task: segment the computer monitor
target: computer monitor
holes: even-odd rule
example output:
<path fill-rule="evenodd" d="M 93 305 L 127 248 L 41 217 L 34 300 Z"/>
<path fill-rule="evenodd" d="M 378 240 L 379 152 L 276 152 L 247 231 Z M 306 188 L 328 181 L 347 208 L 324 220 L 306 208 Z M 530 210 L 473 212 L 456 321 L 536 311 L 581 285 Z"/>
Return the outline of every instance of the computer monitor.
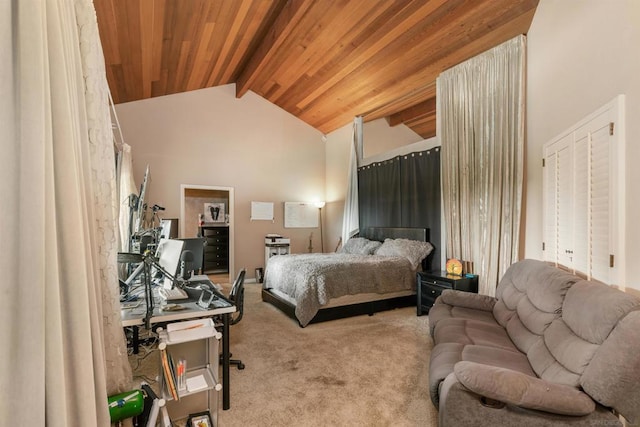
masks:
<path fill-rule="evenodd" d="M 184 244 L 183 241 L 175 239 L 161 239 L 158 245 L 156 253 L 156 258 L 158 258 L 158 264 L 166 271 L 174 277 L 176 276 L 180 262 L 180 258 Z M 171 279 L 165 276 L 164 280 L 163 287 L 170 290 L 173 286 L 173 283 Z"/>
<path fill-rule="evenodd" d="M 145 210 L 146 209 L 145 200 L 149 178 L 149 165 L 147 165 L 146 168 L 142 184 L 141 183 L 140 193 L 138 197 L 137 208 L 137 217 L 134 226 L 133 231 L 137 234 L 143 230 Z"/>
<path fill-rule="evenodd" d="M 200 272 L 203 268 L 205 238 L 187 238 L 183 239 L 177 239 L 185 242 L 182 250 L 183 254 L 187 250 L 192 252 L 193 256 L 193 260 L 190 266 L 187 267 L 189 272 Z"/>
<path fill-rule="evenodd" d="M 162 219 L 160 223 L 160 238 L 172 239 L 176 239 L 178 236 L 178 219 Z"/>

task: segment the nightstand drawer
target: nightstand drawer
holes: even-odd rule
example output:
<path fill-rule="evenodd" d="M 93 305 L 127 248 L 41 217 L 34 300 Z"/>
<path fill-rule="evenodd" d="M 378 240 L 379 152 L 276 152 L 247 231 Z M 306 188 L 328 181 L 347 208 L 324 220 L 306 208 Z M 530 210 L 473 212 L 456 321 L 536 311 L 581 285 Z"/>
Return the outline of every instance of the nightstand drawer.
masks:
<path fill-rule="evenodd" d="M 435 285 L 431 283 L 422 282 L 420 285 L 421 287 L 421 294 L 423 297 L 427 297 L 435 299 L 441 294 L 443 290 L 447 289 L 451 289 L 451 287 L 444 287 L 438 284 Z"/>
<path fill-rule="evenodd" d="M 430 287 L 435 287 L 447 289 L 452 289 L 454 285 L 450 282 L 433 278 L 429 278 L 423 277 L 419 280 L 422 284 L 432 286 Z"/>

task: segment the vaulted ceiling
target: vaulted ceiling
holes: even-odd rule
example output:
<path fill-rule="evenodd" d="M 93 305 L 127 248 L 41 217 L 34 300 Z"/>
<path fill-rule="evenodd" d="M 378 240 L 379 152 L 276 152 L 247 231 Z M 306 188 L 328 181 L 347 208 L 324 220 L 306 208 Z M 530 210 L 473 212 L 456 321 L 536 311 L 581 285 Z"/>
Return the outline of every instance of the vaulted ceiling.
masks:
<path fill-rule="evenodd" d="M 351 122 L 354 116 L 362 115 L 366 121 L 385 117 L 391 125 L 403 123 L 425 138 L 435 135 L 436 95 L 435 79 L 442 71 L 528 30 L 539 0 L 94 0 L 106 64 L 108 81 L 115 104 L 232 83 L 236 83 L 236 96 L 241 97 L 250 90 L 282 108 L 324 133 L 328 133 Z"/>

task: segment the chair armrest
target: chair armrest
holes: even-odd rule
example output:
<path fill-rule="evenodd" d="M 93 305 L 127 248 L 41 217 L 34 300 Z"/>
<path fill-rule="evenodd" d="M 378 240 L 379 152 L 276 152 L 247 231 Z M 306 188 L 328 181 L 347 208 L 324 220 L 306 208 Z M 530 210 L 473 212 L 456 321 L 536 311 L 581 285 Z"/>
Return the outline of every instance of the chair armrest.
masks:
<path fill-rule="evenodd" d="M 554 383 L 515 371 L 503 368 L 490 366 L 473 362 L 461 361 L 454 366 L 454 372 L 459 382 L 472 392 L 489 398 L 520 407 L 564 415 L 579 416 L 587 415 L 595 410 L 595 403 L 587 394 L 573 387 Z"/>
<path fill-rule="evenodd" d="M 484 311 L 492 311 L 497 299 L 489 296 L 455 290 L 445 289 L 441 294 L 436 301 L 436 303 L 444 303 L 452 306 L 472 309 Z"/>

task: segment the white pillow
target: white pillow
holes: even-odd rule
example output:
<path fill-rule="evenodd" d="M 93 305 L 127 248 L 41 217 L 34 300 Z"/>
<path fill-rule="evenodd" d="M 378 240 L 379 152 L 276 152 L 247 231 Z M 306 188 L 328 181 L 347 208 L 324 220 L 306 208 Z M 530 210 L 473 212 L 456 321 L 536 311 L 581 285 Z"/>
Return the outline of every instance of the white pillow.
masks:
<path fill-rule="evenodd" d="M 352 237 L 346 242 L 340 250 L 340 253 L 355 254 L 370 255 L 374 253 L 375 251 L 382 243 L 377 241 L 372 241 L 365 238 L 357 237 Z"/>
<path fill-rule="evenodd" d="M 420 264 L 433 250 L 433 246 L 428 242 L 424 242 L 406 239 L 385 239 L 382 245 L 375 251 L 375 255 L 404 257 L 407 258 L 410 262 L 413 268 L 416 269 Z"/>

